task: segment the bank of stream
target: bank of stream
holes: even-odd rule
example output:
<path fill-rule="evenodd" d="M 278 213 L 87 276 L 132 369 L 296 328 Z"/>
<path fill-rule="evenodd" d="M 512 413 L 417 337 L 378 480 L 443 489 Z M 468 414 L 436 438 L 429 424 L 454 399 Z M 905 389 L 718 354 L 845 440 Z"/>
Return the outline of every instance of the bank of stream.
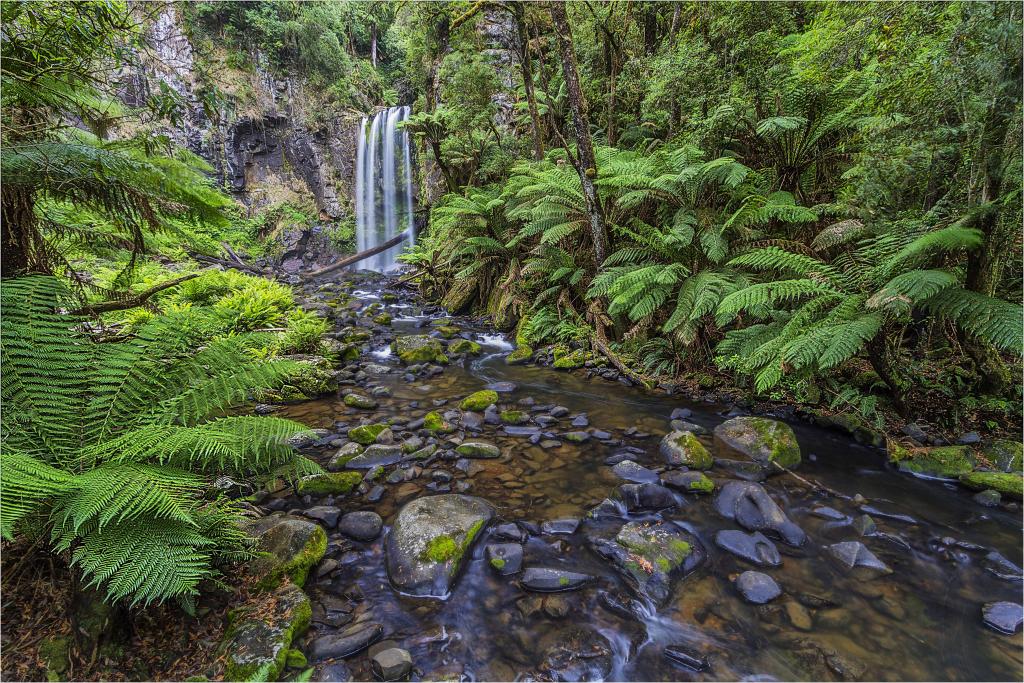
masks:
<path fill-rule="evenodd" d="M 657 395 L 585 374 L 504 362 L 514 345 L 479 319 L 450 318 L 386 277 L 356 273 L 348 281 L 310 286 L 306 302 L 336 319 L 338 338 L 358 340 L 361 356 L 342 367 L 339 395 L 284 406 L 277 413 L 321 430 L 304 451 L 329 469 L 367 473 L 358 490 L 348 495 L 299 495 L 287 490 L 259 502 L 267 512 L 314 516 L 327 528 L 328 551 L 305 585 L 313 604 L 312 625 L 302 645 L 320 680 L 372 679 L 371 656 L 393 646 L 410 653 L 413 680 L 774 680 L 1020 680 L 1022 635 L 1000 633 L 982 616 L 985 604 L 1021 602 L 1021 513 L 1015 505 L 984 509 L 957 485 L 893 472 L 880 453 L 845 436 L 798 421 L 791 422 L 803 458 L 795 473 L 760 477 L 720 459 L 706 473 L 716 490 L 689 490 L 684 468 L 669 463 L 659 443 L 675 427 L 686 426 L 714 456 L 729 458 L 711 436 L 715 427 L 742 412 L 731 406 Z M 468 543 L 446 596 L 418 597 L 394 586 L 388 571 L 388 537 L 403 506 L 424 496 L 459 494 L 485 500 L 494 516 Z M 635 584 L 636 567 L 604 552 L 625 526 L 662 530 L 685 541 L 687 560 L 658 569 L 631 555 L 650 576 L 665 577 L 663 590 Z M 335 458 L 339 450 L 355 453 L 348 431 L 361 424 L 390 424 L 381 446 L 406 445 L 388 464 L 357 471 Z M 403 364 L 391 348 L 395 337 L 427 334 L 447 348 L 448 363 Z M 383 520 L 383 531 L 366 542 L 341 531 L 335 519 L 353 511 L 375 511 Z M 499 393 L 495 410 L 461 410 L 464 397 L 489 387 Z M 766 493 L 806 538 L 780 533 L 758 489 Z M 455 449 L 466 442 L 485 442 L 500 450 L 498 457 L 467 457 Z M 557 583 L 542 585 L 523 575 L 532 568 L 554 569 Z M 449 429 L 426 430 L 423 417 L 437 411 Z M 462 338 L 480 345 L 466 353 L 453 353 L 451 342 Z M 780 590 L 757 596 L 763 577 L 767 574 Z M 491 545 L 521 546 L 522 570 L 508 574 L 520 551 Z M 352 654 L 328 646 L 340 640 L 359 645 Z M 354 408 L 343 397 L 353 392 L 370 400 Z M 754 523 L 742 518 L 742 501 L 751 501 Z M 726 495 L 741 496 L 735 509 L 722 504 Z"/>

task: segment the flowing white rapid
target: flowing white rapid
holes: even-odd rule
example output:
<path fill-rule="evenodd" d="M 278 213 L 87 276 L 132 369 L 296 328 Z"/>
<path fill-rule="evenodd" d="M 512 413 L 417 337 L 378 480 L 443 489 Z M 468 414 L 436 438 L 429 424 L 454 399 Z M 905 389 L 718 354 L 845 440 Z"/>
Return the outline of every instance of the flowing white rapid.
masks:
<path fill-rule="evenodd" d="M 356 226 L 357 250 L 361 252 L 383 243 L 403 232 L 407 234 L 407 244 L 414 241 L 411 155 L 409 134 L 397 126 L 409 117 L 410 107 L 402 106 L 379 111 L 372 119 L 364 117 L 361 123 L 357 149 L 356 170 Z M 359 268 L 384 272 L 396 267 L 395 259 L 404 247 L 404 243 L 362 261 Z"/>

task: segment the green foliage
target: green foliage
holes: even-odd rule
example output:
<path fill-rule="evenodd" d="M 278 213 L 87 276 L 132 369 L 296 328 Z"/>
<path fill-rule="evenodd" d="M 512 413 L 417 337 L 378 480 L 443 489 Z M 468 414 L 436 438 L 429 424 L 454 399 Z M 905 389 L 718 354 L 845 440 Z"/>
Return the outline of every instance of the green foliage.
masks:
<path fill-rule="evenodd" d="M 215 576 L 215 564 L 245 557 L 249 551 L 245 535 L 236 524 L 239 512 L 232 502 L 207 496 L 212 476 L 296 476 L 318 471 L 316 465 L 296 455 L 286 441 L 306 428 L 282 419 L 224 416 L 253 390 L 278 386 L 292 369 L 285 361 L 253 361 L 244 335 L 204 340 L 197 310 L 152 319 L 131 336 L 120 341 L 97 343 L 81 330 L 81 321 L 65 312 L 71 295 L 58 279 L 39 275 L 3 280 L 2 395 L 5 410 L 2 438 L 2 532 L 8 540 L 18 533 L 49 533 L 55 552 L 69 551 L 89 584 L 105 588 L 109 599 L 143 604 L 197 594 L 199 581 Z"/>

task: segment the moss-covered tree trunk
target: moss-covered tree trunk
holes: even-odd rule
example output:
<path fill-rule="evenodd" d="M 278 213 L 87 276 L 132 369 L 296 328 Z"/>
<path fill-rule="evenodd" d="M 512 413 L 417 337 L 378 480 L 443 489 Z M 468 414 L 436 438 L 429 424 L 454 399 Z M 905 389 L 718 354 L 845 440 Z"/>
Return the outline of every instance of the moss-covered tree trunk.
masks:
<path fill-rule="evenodd" d="M 603 263 L 607 250 L 607 236 L 603 212 L 594 183 L 597 173 L 595 156 L 589 130 L 589 122 L 586 105 L 579 81 L 577 62 L 572 39 L 572 35 L 563 3 L 553 2 L 550 6 L 550 11 L 555 28 L 563 69 L 577 150 L 576 166 L 580 177 L 588 214 L 594 255 L 597 267 Z"/>
<path fill-rule="evenodd" d="M 539 114 L 533 83 L 531 57 L 529 45 L 529 38 L 525 18 L 525 9 L 522 2 L 516 2 L 511 4 L 511 10 L 516 26 L 518 39 L 517 54 L 520 65 L 528 106 L 533 128 L 534 157 L 538 160 L 544 159 L 544 131 Z"/>

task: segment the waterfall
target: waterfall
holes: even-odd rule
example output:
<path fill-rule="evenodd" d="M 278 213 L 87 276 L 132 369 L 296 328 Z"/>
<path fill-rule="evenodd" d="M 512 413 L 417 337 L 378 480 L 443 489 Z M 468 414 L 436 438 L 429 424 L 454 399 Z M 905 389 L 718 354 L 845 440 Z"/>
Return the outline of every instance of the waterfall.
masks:
<path fill-rule="evenodd" d="M 382 110 L 371 119 L 364 117 L 361 123 L 357 148 L 356 171 L 356 226 L 357 248 L 360 252 L 387 241 L 401 232 L 407 232 L 407 241 L 411 244 L 414 239 L 411 157 L 409 134 L 398 128 L 398 123 L 409 118 L 410 108 L 405 106 Z M 382 272 L 394 268 L 396 258 L 405 245 L 401 244 L 361 262 L 358 267 Z"/>

